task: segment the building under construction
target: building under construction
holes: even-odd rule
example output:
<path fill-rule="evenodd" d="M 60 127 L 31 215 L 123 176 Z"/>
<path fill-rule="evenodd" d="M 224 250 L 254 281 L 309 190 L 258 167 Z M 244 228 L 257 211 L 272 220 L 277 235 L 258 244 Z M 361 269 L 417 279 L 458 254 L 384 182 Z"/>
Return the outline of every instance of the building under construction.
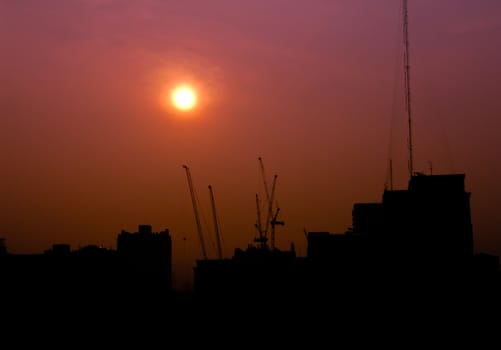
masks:
<path fill-rule="evenodd" d="M 458 287 L 473 287 L 478 288 L 491 283 L 498 291 L 500 286 L 499 258 L 483 254 L 474 255 L 470 205 L 470 193 L 465 191 L 464 174 L 449 174 L 445 175 L 416 175 L 412 177 L 406 190 L 385 190 L 380 203 L 357 203 L 353 205 L 352 229 L 347 232 L 336 234 L 325 232 L 308 232 L 307 257 L 297 257 L 293 249 L 286 252 L 251 246 L 244 251 L 237 249 L 232 259 L 198 260 L 194 272 L 194 291 L 199 294 L 232 295 L 269 295 L 276 292 L 280 295 L 327 295 L 331 297 L 364 298 L 369 291 L 384 296 L 397 287 L 412 290 L 447 290 Z"/>
<path fill-rule="evenodd" d="M 194 270 L 194 292 L 200 296 L 208 295 L 215 296 L 250 296 L 254 298 L 265 298 L 275 295 L 281 295 L 295 293 L 301 286 L 298 282 L 298 278 L 305 278 L 304 258 L 297 257 L 294 249 L 286 251 L 270 249 L 251 245 L 244 250 L 236 248 L 233 257 L 229 259 L 197 260 Z"/>

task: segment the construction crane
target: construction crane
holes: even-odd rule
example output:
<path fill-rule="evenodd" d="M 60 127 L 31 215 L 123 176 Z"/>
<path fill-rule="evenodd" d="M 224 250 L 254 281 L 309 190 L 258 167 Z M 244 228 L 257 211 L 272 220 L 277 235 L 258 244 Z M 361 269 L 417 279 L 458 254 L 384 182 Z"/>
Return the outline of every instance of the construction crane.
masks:
<path fill-rule="evenodd" d="M 212 186 L 208 185 L 213 215 L 216 239 L 218 254 L 219 259 L 223 259 L 223 257 L 221 241 L 218 222 L 217 217 L 216 211 L 215 202 Z"/>
<path fill-rule="evenodd" d="M 271 226 L 271 247 L 273 251 L 275 248 L 275 226 L 278 225 L 285 225 L 284 221 L 278 221 L 277 219 L 280 209 L 278 206 L 273 217 L 270 222 Z"/>
<path fill-rule="evenodd" d="M 268 202 L 267 215 L 265 223 L 265 226 L 263 234 L 266 238 L 268 234 L 268 229 L 272 219 L 273 211 L 273 203 L 275 195 L 276 184 L 278 176 L 276 175 L 275 174 L 272 187 L 271 194 L 269 194 Z"/>
<path fill-rule="evenodd" d="M 258 243 L 262 249 L 267 248 L 267 243 L 268 239 L 267 237 L 267 233 L 269 222 L 269 209 L 270 193 L 269 193 L 263 161 L 261 157 L 257 157 L 260 165 L 260 170 L 262 178 L 264 185 L 264 189 L 266 197 L 266 202 L 268 206 L 266 210 L 267 214 L 267 217 L 265 221 L 265 227 L 264 229 L 261 220 L 261 203 L 258 194 L 256 194 L 257 219 L 256 229 L 258 230 L 259 236 L 253 240 Z"/>
<path fill-rule="evenodd" d="M 266 176 L 263 161 L 261 157 L 259 157 L 260 168 L 264 186 L 266 198 L 267 212 L 264 229 L 261 224 L 260 211 L 260 207 L 258 197 L 256 194 L 256 203 L 258 211 L 258 223 L 257 227 L 260 235 L 258 239 L 254 240 L 261 242 L 262 247 L 267 247 L 268 235 L 268 231 L 270 224 L 272 228 L 271 237 L 271 248 L 274 249 L 275 247 L 275 232 L 274 234 L 275 225 L 281 225 L 285 224 L 281 221 L 277 221 L 277 217 L 280 210 L 278 207 L 274 215 L 273 213 L 273 205 L 275 194 L 275 192 L 278 175 L 274 175 L 271 193 L 268 189 L 268 185 L 266 180 Z"/>
<path fill-rule="evenodd" d="M 260 207 L 261 207 L 259 196 L 260 195 L 256 194 L 255 199 L 256 199 L 257 219 L 255 226 L 258 232 L 258 237 L 254 239 L 254 242 L 259 243 L 260 247 L 262 248 L 266 247 L 266 242 L 267 240 L 263 233 L 263 230 L 261 220 L 261 211 Z"/>
<path fill-rule="evenodd" d="M 268 189 L 267 180 L 266 182 L 266 177 L 263 160 L 262 159 L 260 156 L 258 159 L 259 160 L 261 172 L 263 180 L 267 203 L 269 203 L 270 199 L 270 195 Z"/>
<path fill-rule="evenodd" d="M 204 240 L 198 210 L 197 206 L 197 202 L 195 192 L 191 175 L 189 168 L 185 165 L 183 165 L 184 170 L 185 169 L 187 177 L 190 192 L 191 196 L 194 213 L 197 227 L 197 229 L 200 241 L 203 258 L 206 260 L 208 259 Z"/>

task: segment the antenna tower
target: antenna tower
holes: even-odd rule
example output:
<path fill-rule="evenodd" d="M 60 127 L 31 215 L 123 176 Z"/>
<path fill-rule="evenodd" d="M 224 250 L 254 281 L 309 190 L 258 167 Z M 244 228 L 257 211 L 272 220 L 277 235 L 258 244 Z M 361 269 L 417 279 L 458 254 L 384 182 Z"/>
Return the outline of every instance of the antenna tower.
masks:
<path fill-rule="evenodd" d="M 409 49 L 408 16 L 408 11 L 407 0 L 403 0 L 403 25 L 404 47 L 404 62 L 405 84 L 405 104 L 408 120 L 408 141 L 409 161 L 408 165 L 409 169 L 409 175 L 411 179 L 413 172 L 413 151 L 412 134 L 411 111 L 411 100 L 410 77 L 410 70 Z"/>

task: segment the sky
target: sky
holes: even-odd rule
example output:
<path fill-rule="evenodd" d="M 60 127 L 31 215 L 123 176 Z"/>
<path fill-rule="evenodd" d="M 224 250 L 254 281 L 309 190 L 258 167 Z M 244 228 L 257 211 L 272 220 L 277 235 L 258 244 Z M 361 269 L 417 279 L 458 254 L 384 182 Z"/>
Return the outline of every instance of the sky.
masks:
<path fill-rule="evenodd" d="M 263 160 L 265 178 L 270 189 L 276 174 L 275 198 L 285 225 L 276 227 L 276 246 L 287 251 L 293 243 L 298 256 L 306 256 L 305 230 L 344 233 L 351 224 L 351 212 L 354 202 L 381 202 L 392 164 L 393 188 L 407 188 L 408 131 L 404 103 L 402 0 L 185 0 L 0 0 L 0 234 L 11 254 L 41 253 L 56 243 L 69 243 L 73 249 L 93 244 L 115 249 L 117 235 L 123 230 L 136 233 L 139 224 L 151 224 L 155 233 L 168 228 L 173 240 L 174 284 L 189 285 L 195 260 L 203 257 L 184 164 L 189 167 L 198 201 L 208 258 L 216 258 L 216 247 L 208 185 L 212 185 L 224 256 L 231 257 L 235 248 L 246 248 L 256 238 L 256 196 L 266 199 L 259 157 Z M 501 65 L 501 3 L 497 0 L 408 0 L 408 10 L 414 170 L 434 174 L 465 173 L 466 190 L 470 192 L 475 252 L 501 255 L 501 101 L 500 97 Z M 183 82 L 197 91 L 198 103 L 191 111 L 181 112 L 170 104 L 169 91 Z"/>

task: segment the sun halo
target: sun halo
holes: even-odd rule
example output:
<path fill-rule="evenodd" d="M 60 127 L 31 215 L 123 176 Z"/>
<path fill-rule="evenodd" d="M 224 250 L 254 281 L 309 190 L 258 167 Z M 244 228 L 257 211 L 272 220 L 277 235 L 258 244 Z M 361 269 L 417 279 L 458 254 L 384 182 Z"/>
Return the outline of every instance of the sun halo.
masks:
<path fill-rule="evenodd" d="M 197 102 L 197 96 L 195 91 L 192 87 L 185 85 L 176 87 L 172 92 L 171 97 L 172 105 L 173 103 L 174 107 L 182 111 L 187 111 L 192 109 L 196 106 Z"/>

